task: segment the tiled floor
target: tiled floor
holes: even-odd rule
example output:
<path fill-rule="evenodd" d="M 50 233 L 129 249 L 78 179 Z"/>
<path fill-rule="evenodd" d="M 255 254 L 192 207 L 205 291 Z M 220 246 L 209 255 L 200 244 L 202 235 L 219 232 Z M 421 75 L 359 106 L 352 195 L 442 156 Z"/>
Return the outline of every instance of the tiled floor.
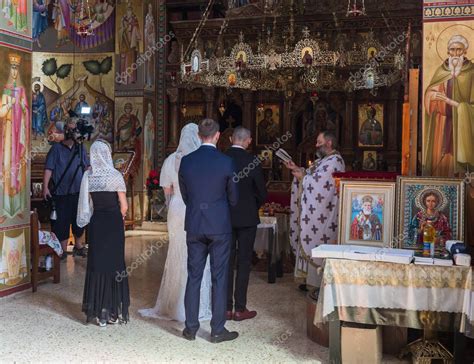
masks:
<path fill-rule="evenodd" d="M 166 243 L 145 262 L 141 264 L 131 273 L 130 280 L 132 305 L 130 309 L 131 321 L 128 325 L 101 327 L 85 324 L 85 318 L 81 312 L 81 302 L 86 260 L 70 256 L 62 266 L 61 283 L 57 285 L 50 283 L 40 285 L 38 292 L 34 294 L 29 290 L 0 300 L 0 362 L 119 362 L 149 363 L 154 362 L 282 363 L 301 362 L 324 363 L 328 362 L 328 349 L 319 346 L 306 338 L 306 308 L 305 295 L 297 290 L 290 275 L 278 280 L 276 284 L 266 284 L 266 274 L 253 272 L 249 289 L 249 307 L 258 311 L 257 319 L 241 322 L 228 322 L 227 328 L 239 331 L 241 336 L 235 341 L 216 345 L 207 341 L 210 333 L 209 323 L 203 324 L 196 341 L 192 342 L 185 341 L 180 335 L 184 324 L 140 317 L 136 310 L 153 306 L 158 291 L 166 255 Z M 128 266 L 153 243 L 166 242 L 166 234 L 127 237 L 126 248 L 126 257 Z"/>

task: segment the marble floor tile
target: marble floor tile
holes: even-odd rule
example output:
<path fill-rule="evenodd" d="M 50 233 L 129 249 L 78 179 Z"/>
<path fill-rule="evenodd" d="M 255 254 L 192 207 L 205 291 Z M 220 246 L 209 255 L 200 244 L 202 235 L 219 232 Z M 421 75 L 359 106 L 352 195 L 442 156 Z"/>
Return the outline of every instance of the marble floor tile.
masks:
<path fill-rule="evenodd" d="M 66 263 L 62 263 L 61 283 L 56 285 L 51 283 L 41 283 L 35 295 L 30 290 L 0 299 L 0 362 L 10 363 L 39 362 L 77 362 L 155 363 L 159 362 L 192 363 L 328 363 L 328 349 L 315 344 L 306 337 L 306 306 L 305 295 L 299 291 L 291 276 L 287 275 L 275 284 L 266 284 L 266 273 L 252 272 L 248 298 L 248 307 L 259 311 L 256 319 L 240 322 L 227 322 L 227 329 L 239 331 L 240 337 L 235 341 L 216 345 L 209 342 L 210 329 L 208 321 L 203 324 L 195 342 L 187 342 L 180 336 L 184 324 L 142 317 L 137 313 L 138 309 L 154 306 L 163 270 L 167 249 L 166 234 L 158 233 L 152 235 L 126 237 L 126 255 L 127 265 L 132 264 L 138 256 L 151 246 L 159 246 L 145 263 L 136 265 L 129 278 L 131 291 L 130 323 L 100 328 L 95 325 L 86 325 L 84 316 L 81 312 L 81 305 L 86 259 L 69 256 Z M 392 363 L 398 363 L 396 359 L 387 359 Z"/>

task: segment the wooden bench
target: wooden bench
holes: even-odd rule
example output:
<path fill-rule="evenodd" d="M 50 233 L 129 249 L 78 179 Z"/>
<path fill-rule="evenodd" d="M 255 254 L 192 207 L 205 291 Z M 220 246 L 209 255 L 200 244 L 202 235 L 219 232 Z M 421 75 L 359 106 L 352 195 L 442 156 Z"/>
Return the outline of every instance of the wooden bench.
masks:
<path fill-rule="evenodd" d="M 60 258 L 50 246 L 46 245 L 39 245 L 39 223 L 37 210 L 35 208 L 31 215 L 31 264 L 32 288 L 33 293 L 37 291 L 38 282 L 49 278 L 53 276 L 53 283 L 60 283 Z M 53 265 L 50 271 L 40 271 L 39 262 L 40 257 L 48 255 L 52 255 L 53 259 Z"/>

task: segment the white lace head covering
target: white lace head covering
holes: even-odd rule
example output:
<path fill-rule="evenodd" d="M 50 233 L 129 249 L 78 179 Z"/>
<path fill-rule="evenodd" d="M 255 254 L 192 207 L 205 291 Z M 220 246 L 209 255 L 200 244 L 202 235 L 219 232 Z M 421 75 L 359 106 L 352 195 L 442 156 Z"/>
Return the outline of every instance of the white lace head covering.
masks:
<path fill-rule="evenodd" d="M 182 128 L 180 138 L 179 145 L 177 149 L 175 159 L 175 163 L 176 171 L 179 171 L 179 169 L 182 157 L 183 157 L 198 149 L 201 145 L 201 140 L 198 134 L 198 125 L 193 123 L 189 123 Z"/>
<path fill-rule="evenodd" d="M 77 226 L 82 227 L 88 224 L 93 213 L 93 207 L 90 192 L 126 192 L 126 185 L 122 174 L 114 168 L 110 146 L 106 141 L 98 140 L 92 144 L 90 151 L 91 170 L 85 172 L 81 184 L 79 199 L 77 218 Z"/>
<path fill-rule="evenodd" d="M 90 151 L 90 158 L 92 171 L 88 174 L 89 178 L 89 192 L 100 192 L 104 191 L 113 192 L 126 192 L 126 186 L 122 173 L 115 169 L 112 158 L 111 149 L 110 145 L 107 142 L 99 140 L 92 144 Z"/>

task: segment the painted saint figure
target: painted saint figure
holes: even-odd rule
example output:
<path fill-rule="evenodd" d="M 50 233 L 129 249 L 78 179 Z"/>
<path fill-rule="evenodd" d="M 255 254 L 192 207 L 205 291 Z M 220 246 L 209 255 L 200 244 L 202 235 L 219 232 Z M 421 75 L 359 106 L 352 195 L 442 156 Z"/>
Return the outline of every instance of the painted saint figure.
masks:
<path fill-rule="evenodd" d="M 362 123 L 361 128 L 359 134 L 359 142 L 364 145 L 376 146 L 383 145 L 383 131 L 381 123 L 375 118 L 376 114 L 376 110 L 373 106 L 369 106 L 366 111 L 367 113 L 367 119 Z"/>
<path fill-rule="evenodd" d="M 105 20 L 105 14 L 109 5 L 106 0 L 97 0 L 96 3 L 93 8 L 94 9 L 94 13 L 93 20 L 94 20 L 99 23 L 103 23 Z"/>
<path fill-rule="evenodd" d="M 98 129 L 101 124 L 102 120 L 105 116 L 104 111 L 104 106 L 102 101 L 99 96 L 96 96 L 94 105 L 92 107 L 90 117 L 90 122 L 92 126 L 93 126 L 95 130 L 94 134 L 99 133 L 100 136 L 100 130 L 98 130 Z"/>
<path fill-rule="evenodd" d="M 80 94 L 79 97 L 79 102 L 77 102 L 74 109 L 74 113 L 78 116 L 82 118 L 88 118 L 90 114 L 90 112 L 85 113 L 83 108 L 88 108 L 89 106 L 89 104 L 87 102 L 84 94 Z"/>
<path fill-rule="evenodd" d="M 104 110 L 104 106 L 101 101 L 99 96 L 96 96 L 94 106 L 93 104 L 92 111 L 92 119 L 97 123 L 103 115 Z"/>
<path fill-rule="evenodd" d="M 139 137 L 142 131 L 141 124 L 137 116 L 132 114 L 133 107 L 131 103 L 125 103 L 124 108 L 125 114 L 121 115 L 117 122 L 117 137 L 116 137 L 118 149 L 120 151 L 135 150 L 138 154 L 141 150 L 136 148 L 140 148 Z"/>
<path fill-rule="evenodd" d="M 249 0 L 229 0 L 228 5 L 229 9 L 241 7 L 249 4 Z"/>
<path fill-rule="evenodd" d="M 423 171 L 425 175 L 452 177 L 461 172 L 474 170 L 474 148 L 472 144 L 472 134 L 474 130 L 474 65 L 466 56 L 469 45 L 468 41 L 463 35 L 455 35 L 449 40 L 447 48 L 448 59 L 437 69 L 426 91 L 424 100 L 425 104 L 425 139 L 423 145 Z"/>
<path fill-rule="evenodd" d="M 369 171 L 373 171 L 377 169 L 377 166 L 376 161 L 373 157 L 373 154 L 368 152 L 367 157 L 363 162 L 363 169 Z"/>
<path fill-rule="evenodd" d="M 1 257 L 0 262 L 0 277 L 6 277 L 5 284 L 11 286 L 18 284 L 23 279 L 28 276 L 27 254 L 25 240 L 25 234 L 23 231 L 17 236 L 9 236 L 9 233 L 4 235 L 2 249 L 0 253 Z"/>
<path fill-rule="evenodd" d="M 155 28 L 155 24 L 153 14 L 153 7 L 151 2 L 148 6 L 148 12 L 145 18 L 145 52 L 149 52 L 152 54 L 146 58 L 145 73 L 145 86 L 150 89 L 153 89 L 154 79 L 154 58 L 154 47 L 156 43 Z"/>
<path fill-rule="evenodd" d="M 144 130 L 144 144 L 145 142 L 144 151 L 144 175 L 148 176 L 149 172 L 153 169 L 153 149 L 155 136 L 154 123 L 154 118 L 152 112 L 152 107 L 151 103 L 148 103 L 148 109 L 147 113 L 145 117 Z"/>
<path fill-rule="evenodd" d="M 16 54 L 9 54 L 10 72 L 8 80 L 3 89 L 2 102 L 0 109 L 0 116 L 3 126 L 2 147 L 0 151 L 1 167 L 1 173 L 3 180 L 3 204 L 0 208 L 0 223 L 3 223 L 7 218 L 22 217 L 21 213 L 27 211 L 27 165 L 26 161 L 29 142 L 29 133 L 30 129 L 29 114 L 29 108 L 26 93 L 22 83 L 19 69 L 22 59 L 20 55 Z"/>
<path fill-rule="evenodd" d="M 373 198 L 370 196 L 362 196 L 362 208 L 358 215 L 354 219 L 351 225 L 351 229 L 350 238 L 354 240 L 379 241 L 383 241 L 383 228 L 379 218 L 376 214 L 373 213 Z"/>
<path fill-rule="evenodd" d="M 443 204 L 443 197 L 439 191 L 431 189 L 428 189 L 420 194 L 418 198 L 421 203 L 416 204 L 421 206 L 420 210 L 414 216 L 409 226 L 409 240 L 415 245 L 421 246 L 423 243 L 423 230 L 428 220 L 432 221 L 432 226 L 435 228 L 436 234 L 435 244 L 440 244 L 444 246 L 444 243 L 448 240 L 452 239 L 452 231 L 447 216 L 440 211 L 440 208 Z"/>
<path fill-rule="evenodd" d="M 195 73 L 199 72 L 200 68 L 199 59 L 200 58 L 196 55 L 192 57 L 192 71 Z"/>
<path fill-rule="evenodd" d="M 240 53 L 237 59 L 235 64 L 238 71 L 240 71 L 246 67 L 246 61 L 245 63 L 244 53 Z"/>
<path fill-rule="evenodd" d="M 264 119 L 258 125 L 258 144 L 270 144 L 274 142 L 279 133 L 279 125 L 273 119 L 273 109 L 267 108 L 264 112 Z"/>
<path fill-rule="evenodd" d="M 2 9 L 5 18 L 8 19 L 8 25 L 12 27 L 19 32 L 26 32 L 28 29 L 28 20 L 27 16 L 28 0 L 18 0 L 16 1 L 12 1 L 2 2 L 6 5 Z"/>
<path fill-rule="evenodd" d="M 37 46 L 41 48 L 41 43 L 40 45 L 39 39 L 40 35 L 46 30 L 48 26 L 47 11 L 47 6 L 43 0 L 33 0 L 33 8 L 32 31 L 32 35 L 33 41 L 37 43 Z"/>
<path fill-rule="evenodd" d="M 63 108 L 62 108 L 60 100 L 57 100 L 56 102 L 56 106 L 51 110 L 50 115 L 50 119 L 51 123 L 55 123 L 60 121 L 63 120 L 64 116 Z"/>
<path fill-rule="evenodd" d="M 302 58 L 302 63 L 307 66 L 311 66 L 313 63 L 313 58 L 310 53 L 309 50 L 306 50 L 304 56 Z"/>
<path fill-rule="evenodd" d="M 120 23 L 119 38 L 120 68 L 120 74 L 126 76 L 121 79 L 121 83 L 128 85 L 137 81 L 137 69 L 132 69 L 133 62 L 136 62 L 139 50 L 139 46 L 141 38 L 138 18 L 133 12 L 133 7 L 129 4 L 127 7 L 126 13 L 122 18 Z"/>
<path fill-rule="evenodd" d="M 32 128 L 35 140 L 37 136 L 43 136 L 45 132 L 45 126 L 48 122 L 46 109 L 47 107 L 44 95 L 42 91 L 44 87 L 42 83 L 38 81 L 33 83 L 32 109 Z"/>
<path fill-rule="evenodd" d="M 70 17 L 70 5 L 68 0 L 56 0 L 53 4 L 53 9 L 52 16 L 54 27 L 57 32 L 57 42 L 56 47 L 59 47 L 65 44 L 69 39 Z"/>

